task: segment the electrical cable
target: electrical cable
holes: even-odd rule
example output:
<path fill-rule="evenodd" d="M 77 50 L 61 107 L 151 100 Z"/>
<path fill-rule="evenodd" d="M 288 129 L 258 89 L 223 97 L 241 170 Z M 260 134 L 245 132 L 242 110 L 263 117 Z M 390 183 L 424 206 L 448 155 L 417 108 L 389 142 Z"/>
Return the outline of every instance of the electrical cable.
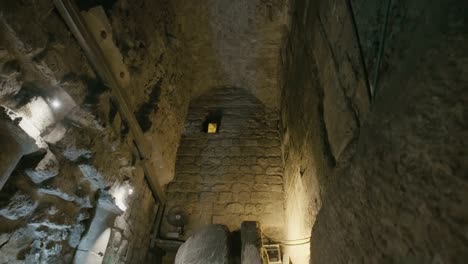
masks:
<path fill-rule="evenodd" d="M 307 244 L 311 242 L 311 236 L 303 238 L 296 239 L 282 240 L 275 240 L 266 235 L 262 232 L 263 237 L 265 237 L 270 243 L 272 242 L 277 243 L 284 246 L 294 246 L 303 245 Z M 301 241 L 302 240 L 309 240 L 298 243 L 288 243 L 291 242 Z"/>

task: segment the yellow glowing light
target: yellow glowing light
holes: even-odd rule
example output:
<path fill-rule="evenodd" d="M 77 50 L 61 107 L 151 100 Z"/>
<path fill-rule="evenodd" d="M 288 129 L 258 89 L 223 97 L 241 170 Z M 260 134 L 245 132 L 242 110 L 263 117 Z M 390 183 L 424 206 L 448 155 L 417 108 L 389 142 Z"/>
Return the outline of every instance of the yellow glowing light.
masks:
<path fill-rule="evenodd" d="M 208 126 L 208 133 L 216 133 L 217 131 L 217 124 L 215 123 L 209 123 Z"/>

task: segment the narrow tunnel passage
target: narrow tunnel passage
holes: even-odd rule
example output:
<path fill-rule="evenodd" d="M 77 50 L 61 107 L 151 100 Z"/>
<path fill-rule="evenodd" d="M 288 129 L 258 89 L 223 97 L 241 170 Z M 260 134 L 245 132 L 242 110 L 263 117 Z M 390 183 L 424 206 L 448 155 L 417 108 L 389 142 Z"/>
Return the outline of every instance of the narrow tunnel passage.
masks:
<path fill-rule="evenodd" d="M 465 263 L 468 258 L 468 194 L 467 165 L 468 1 L 381 0 L 377 1 L 273 0 L 91 0 L 24 0 L 0 1 L 0 150 L 0 263 L 55 263 L 274 264 L 409 263 Z"/>

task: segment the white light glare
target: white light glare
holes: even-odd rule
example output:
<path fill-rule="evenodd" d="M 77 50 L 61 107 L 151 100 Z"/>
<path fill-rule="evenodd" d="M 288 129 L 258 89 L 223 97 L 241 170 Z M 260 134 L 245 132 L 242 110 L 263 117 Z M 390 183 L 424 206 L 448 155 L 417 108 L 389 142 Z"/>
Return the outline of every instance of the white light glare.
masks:
<path fill-rule="evenodd" d="M 61 106 L 61 102 L 59 100 L 55 99 L 54 98 L 51 102 L 51 106 L 55 109 L 57 109 Z"/>
<path fill-rule="evenodd" d="M 133 192 L 134 191 L 133 188 L 130 188 L 128 191 L 128 192 L 130 196 Z"/>

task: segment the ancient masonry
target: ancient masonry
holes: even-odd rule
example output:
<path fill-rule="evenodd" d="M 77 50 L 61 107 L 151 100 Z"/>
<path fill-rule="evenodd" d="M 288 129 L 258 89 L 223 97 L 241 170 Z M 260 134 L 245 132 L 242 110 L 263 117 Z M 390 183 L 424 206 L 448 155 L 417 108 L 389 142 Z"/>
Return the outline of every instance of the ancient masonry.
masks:
<path fill-rule="evenodd" d="M 283 173 L 278 125 L 278 112 L 265 108 L 261 103 L 246 91 L 239 89 L 224 88 L 213 91 L 196 99 L 190 106 L 189 113 L 177 156 L 175 180 L 167 188 L 169 207 L 178 205 L 183 207 L 188 213 L 190 218 L 187 230 L 187 234 L 203 225 L 213 223 L 222 223 L 227 225 L 232 231 L 240 228 L 241 221 L 248 220 L 258 220 L 262 225 L 263 229 L 266 233 L 277 237 L 281 235 L 280 228 L 283 224 Z M 219 130 L 217 134 L 209 134 L 203 131 L 202 127 L 206 117 L 214 112 L 222 114 Z M 163 230 L 171 230 L 169 225 L 165 223 Z"/>

